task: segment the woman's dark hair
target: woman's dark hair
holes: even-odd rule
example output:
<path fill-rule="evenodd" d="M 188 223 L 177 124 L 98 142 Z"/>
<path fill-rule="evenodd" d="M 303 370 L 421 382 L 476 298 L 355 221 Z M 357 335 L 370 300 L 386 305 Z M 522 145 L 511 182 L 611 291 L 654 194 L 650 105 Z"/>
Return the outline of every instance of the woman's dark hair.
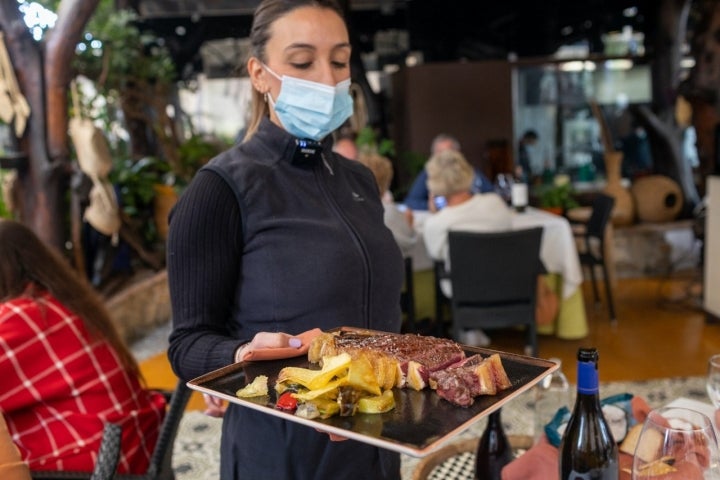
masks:
<path fill-rule="evenodd" d="M 11 220 L 0 220 L 0 289 L 0 301 L 4 302 L 25 295 L 38 296 L 46 292 L 52 294 L 57 300 L 80 318 L 93 339 L 104 339 L 113 347 L 120 360 L 129 372 L 140 378 L 140 372 L 136 361 L 118 333 L 100 297 L 84 278 L 74 272 L 60 253 L 44 244 L 32 230 L 21 223 Z"/>
<path fill-rule="evenodd" d="M 345 18 L 342 8 L 335 0 L 263 0 L 254 12 L 253 21 L 250 33 L 250 56 L 255 57 L 263 62 L 267 62 L 266 53 L 266 45 L 270 38 L 270 29 L 274 22 L 297 8 L 306 7 L 314 7 L 330 9 L 335 12 L 343 19 Z M 244 140 L 249 139 L 255 132 L 262 118 L 269 115 L 268 107 L 261 93 L 253 88 L 251 114 Z"/>

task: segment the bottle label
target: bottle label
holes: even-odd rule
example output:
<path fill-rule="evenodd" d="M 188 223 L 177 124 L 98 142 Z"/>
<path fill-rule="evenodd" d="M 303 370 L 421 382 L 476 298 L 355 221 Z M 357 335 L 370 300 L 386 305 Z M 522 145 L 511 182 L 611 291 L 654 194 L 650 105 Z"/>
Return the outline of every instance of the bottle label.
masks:
<path fill-rule="evenodd" d="M 578 378 L 577 391 L 581 394 L 595 394 L 599 392 L 598 377 L 598 372 L 595 364 L 590 362 L 578 362 Z"/>
<path fill-rule="evenodd" d="M 513 183 L 511 190 L 511 203 L 515 208 L 524 207 L 528 205 L 528 186 L 524 183 Z"/>

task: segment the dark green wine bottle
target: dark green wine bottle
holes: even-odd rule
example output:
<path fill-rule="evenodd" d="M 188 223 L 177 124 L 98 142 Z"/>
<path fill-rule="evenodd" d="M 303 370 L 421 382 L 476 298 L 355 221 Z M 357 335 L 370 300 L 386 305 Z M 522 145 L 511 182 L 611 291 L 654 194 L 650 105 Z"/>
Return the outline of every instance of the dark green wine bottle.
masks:
<path fill-rule="evenodd" d="M 577 384 L 577 394 L 574 409 L 562 438 L 559 463 L 560 480 L 617 480 L 619 476 L 618 448 L 601 408 L 599 394 L 598 365 L 598 351 L 594 348 L 582 348 L 578 350 Z"/>
<path fill-rule="evenodd" d="M 502 426 L 500 415 L 501 410 L 499 409 L 489 415 L 487 425 L 479 441 L 476 456 L 476 462 L 475 479 L 480 480 L 501 480 L 501 469 L 512 460 L 512 448 Z"/>

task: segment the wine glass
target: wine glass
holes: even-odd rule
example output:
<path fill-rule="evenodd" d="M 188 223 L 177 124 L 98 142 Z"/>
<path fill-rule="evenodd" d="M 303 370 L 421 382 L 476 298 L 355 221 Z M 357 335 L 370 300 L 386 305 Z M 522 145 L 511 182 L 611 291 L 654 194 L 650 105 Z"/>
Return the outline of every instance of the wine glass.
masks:
<path fill-rule="evenodd" d="M 718 463 L 718 445 L 711 419 L 702 413 L 687 408 L 665 407 L 650 412 L 644 423 L 637 443 L 633 459 L 632 480 L 650 479 L 657 480 L 700 480 L 711 479 L 720 480 L 720 467 Z"/>
<path fill-rule="evenodd" d="M 714 354 L 708 361 L 708 367 L 706 381 L 706 387 L 708 395 L 715 408 L 720 408 L 720 354 Z"/>

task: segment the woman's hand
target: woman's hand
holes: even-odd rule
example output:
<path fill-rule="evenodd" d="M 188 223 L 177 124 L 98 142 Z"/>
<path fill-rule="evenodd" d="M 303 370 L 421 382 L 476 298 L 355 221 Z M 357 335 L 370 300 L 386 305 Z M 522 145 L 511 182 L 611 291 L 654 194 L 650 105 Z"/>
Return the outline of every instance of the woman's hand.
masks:
<path fill-rule="evenodd" d="M 239 347 L 235 354 L 235 362 L 242 361 L 246 352 L 262 349 L 283 348 L 300 348 L 302 345 L 302 339 L 285 333 L 259 332 L 254 337 L 252 341 Z M 227 409 L 227 403 L 220 399 L 204 393 L 203 398 L 207 407 L 204 413 L 213 417 L 222 417 Z"/>
<path fill-rule="evenodd" d="M 301 339 L 285 333 L 258 332 L 248 346 L 254 349 L 265 348 L 287 348 L 285 347 L 299 348 L 302 344 Z"/>
<path fill-rule="evenodd" d="M 207 394 L 203 394 L 203 399 L 206 405 L 205 414 L 212 417 L 218 418 L 222 418 L 227 408 L 227 404 L 221 399 Z"/>
<path fill-rule="evenodd" d="M 324 433 L 328 435 L 331 441 L 335 442 L 339 442 L 348 440 L 348 438 L 321 430 L 320 429 L 316 429 L 316 431 L 320 433 Z"/>
<path fill-rule="evenodd" d="M 302 340 L 299 338 L 285 333 L 259 332 L 254 337 L 251 342 L 243 345 L 236 351 L 235 358 L 235 362 L 243 361 L 245 356 L 246 352 L 263 349 L 282 348 L 300 348 L 302 345 Z"/>

